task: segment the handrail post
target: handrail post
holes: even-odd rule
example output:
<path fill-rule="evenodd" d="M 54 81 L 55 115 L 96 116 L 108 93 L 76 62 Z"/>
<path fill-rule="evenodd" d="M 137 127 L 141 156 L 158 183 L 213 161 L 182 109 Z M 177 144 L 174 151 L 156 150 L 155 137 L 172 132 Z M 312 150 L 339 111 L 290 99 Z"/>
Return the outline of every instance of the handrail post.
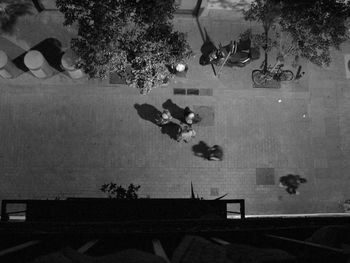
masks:
<path fill-rule="evenodd" d="M 7 202 L 6 200 L 2 200 L 1 209 L 1 221 L 3 222 L 7 222 L 9 219 L 7 212 Z"/>
<path fill-rule="evenodd" d="M 245 219 L 245 203 L 244 199 L 240 201 L 240 209 L 241 219 Z"/>

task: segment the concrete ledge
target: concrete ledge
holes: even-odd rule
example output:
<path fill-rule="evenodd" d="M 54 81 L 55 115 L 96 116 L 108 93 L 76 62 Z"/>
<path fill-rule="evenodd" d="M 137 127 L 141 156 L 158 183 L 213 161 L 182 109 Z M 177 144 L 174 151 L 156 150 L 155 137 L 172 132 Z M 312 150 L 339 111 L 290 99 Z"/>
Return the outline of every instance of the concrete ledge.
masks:
<path fill-rule="evenodd" d="M 305 214 L 285 214 L 265 215 L 245 215 L 246 218 L 305 218 L 324 217 L 350 217 L 350 213 L 344 213 L 325 213 Z M 230 219 L 235 219 L 240 218 L 240 215 L 228 215 L 227 218 Z"/>

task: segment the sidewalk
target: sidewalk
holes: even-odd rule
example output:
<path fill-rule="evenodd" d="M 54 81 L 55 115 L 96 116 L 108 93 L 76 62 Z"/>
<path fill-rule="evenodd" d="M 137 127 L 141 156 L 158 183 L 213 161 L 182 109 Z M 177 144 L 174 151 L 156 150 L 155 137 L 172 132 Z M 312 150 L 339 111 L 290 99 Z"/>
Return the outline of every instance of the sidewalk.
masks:
<path fill-rule="evenodd" d="M 140 197 L 171 197 L 186 198 L 190 196 L 190 183 L 193 182 L 196 194 L 208 200 L 227 193 L 227 198 L 245 198 L 247 214 L 276 214 L 301 213 L 341 212 L 340 204 L 347 198 L 350 183 L 346 176 L 349 165 L 349 132 L 350 128 L 348 99 L 350 95 L 348 81 L 345 77 L 342 53 L 334 52 L 335 63 L 329 70 L 323 70 L 310 65 L 303 69 L 307 72 L 300 82 L 283 85 L 280 90 L 253 89 L 250 76 L 252 70 L 260 66 L 261 59 L 250 64 L 244 68 L 225 68 L 219 80 L 213 73 L 211 66 L 199 66 L 200 48 L 203 42 L 196 19 L 176 18 L 176 29 L 188 32 L 189 42 L 197 55 L 190 61 L 187 78 L 177 78 L 166 88 L 157 89 L 147 96 L 140 95 L 138 91 L 124 86 L 112 85 L 105 81 L 72 80 L 62 72 L 46 80 L 39 80 L 26 73 L 12 80 L 0 79 L 0 171 L 0 198 L 48 198 L 76 196 L 103 196 L 98 187 L 112 181 L 125 186 L 132 183 L 141 185 Z M 135 104 L 149 104 L 160 110 L 168 98 L 181 107 L 190 106 L 205 109 L 206 115 L 201 126 L 195 128 L 197 132 L 196 138 L 188 144 L 173 141 L 151 122 L 142 118 L 135 108 Z M 6 41 L 0 38 L 2 48 L 17 44 L 19 54 L 47 37 L 57 37 L 66 47 L 74 30 L 66 31 L 60 24 L 60 17 L 57 13 L 54 20 L 44 20 L 28 17 L 18 22 L 20 36 Z M 241 18 L 233 21 L 210 16 L 199 18 L 199 24 L 217 44 L 236 39 L 245 28 L 251 27 L 259 31 L 259 26 L 245 23 Z M 219 144 L 224 147 L 225 155 L 223 162 L 209 162 L 193 155 L 192 148 L 202 140 L 210 145 Z M 299 196 L 289 196 L 284 189 L 278 187 L 278 178 L 288 173 L 297 173 L 308 179 L 308 183 L 301 186 Z M 173 95 L 173 88 L 186 88 L 205 89 L 211 91 L 206 95 Z M 49 21 L 41 26 L 51 28 L 48 32 L 44 28 L 35 35 L 24 32 L 21 26 L 43 23 Z M 344 52 L 350 52 L 345 45 Z"/>

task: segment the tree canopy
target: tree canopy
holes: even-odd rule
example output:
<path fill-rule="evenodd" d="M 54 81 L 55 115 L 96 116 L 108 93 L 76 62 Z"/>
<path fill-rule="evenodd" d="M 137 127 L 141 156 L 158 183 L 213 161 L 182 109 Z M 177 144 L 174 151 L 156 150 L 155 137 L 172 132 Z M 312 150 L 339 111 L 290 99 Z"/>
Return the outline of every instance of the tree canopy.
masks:
<path fill-rule="evenodd" d="M 129 85 L 140 89 L 142 93 L 148 93 L 152 88 L 163 84 L 171 75 L 167 67 L 176 63 L 183 62 L 189 58 L 192 52 L 186 40 L 185 34 L 174 30 L 170 22 L 176 9 L 175 1 L 139 0 L 109 0 L 105 1 L 91 0 L 57 0 L 56 5 L 65 16 L 65 25 L 78 24 L 78 36 L 72 40 L 71 46 L 78 56 L 77 67 L 83 68 L 91 77 L 105 78 L 110 73 L 117 72 L 123 75 Z"/>
<path fill-rule="evenodd" d="M 330 62 L 330 48 L 333 47 L 339 49 L 340 44 L 348 39 L 345 23 L 346 19 L 350 16 L 350 2 L 343 0 L 310 0 L 306 1 L 302 0 L 255 0 L 250 8 L 245 14 L 246 20 L 253 20 L 262 22 L 266 35 L 272 24 L 278 25 L 278 30 L 285 34 L 282 34 L 291 40 L 290 45 L 294 46 L 288 49 L 290 53 L 307 59 L 315 64 L 320 66 L 324 65 L 328 66 Z"/>

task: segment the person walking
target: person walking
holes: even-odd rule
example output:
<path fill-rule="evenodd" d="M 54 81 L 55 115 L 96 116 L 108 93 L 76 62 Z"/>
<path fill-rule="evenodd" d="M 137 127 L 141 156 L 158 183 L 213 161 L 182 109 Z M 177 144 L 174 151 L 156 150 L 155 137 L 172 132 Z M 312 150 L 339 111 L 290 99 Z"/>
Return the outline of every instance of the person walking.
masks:
<path fill-rule="evenodd" d="M 222 161 L 223 159 L 223 151 L 222 147 L 218 145 L 214 145 L 208 149 L 208 160 L 213 161 Z"/>
<path fill-rule="evenodd" d="M 297 190 L 300 185 L 300 184 L 308 182 L 307 181 L 307 180 L 298 175 L 289 174 L 285 176 L 282 176 L 280 179 L 280 187 L 284 187 L 289 194 L 294 194 L 298 195 L 299 193 Z"/>

